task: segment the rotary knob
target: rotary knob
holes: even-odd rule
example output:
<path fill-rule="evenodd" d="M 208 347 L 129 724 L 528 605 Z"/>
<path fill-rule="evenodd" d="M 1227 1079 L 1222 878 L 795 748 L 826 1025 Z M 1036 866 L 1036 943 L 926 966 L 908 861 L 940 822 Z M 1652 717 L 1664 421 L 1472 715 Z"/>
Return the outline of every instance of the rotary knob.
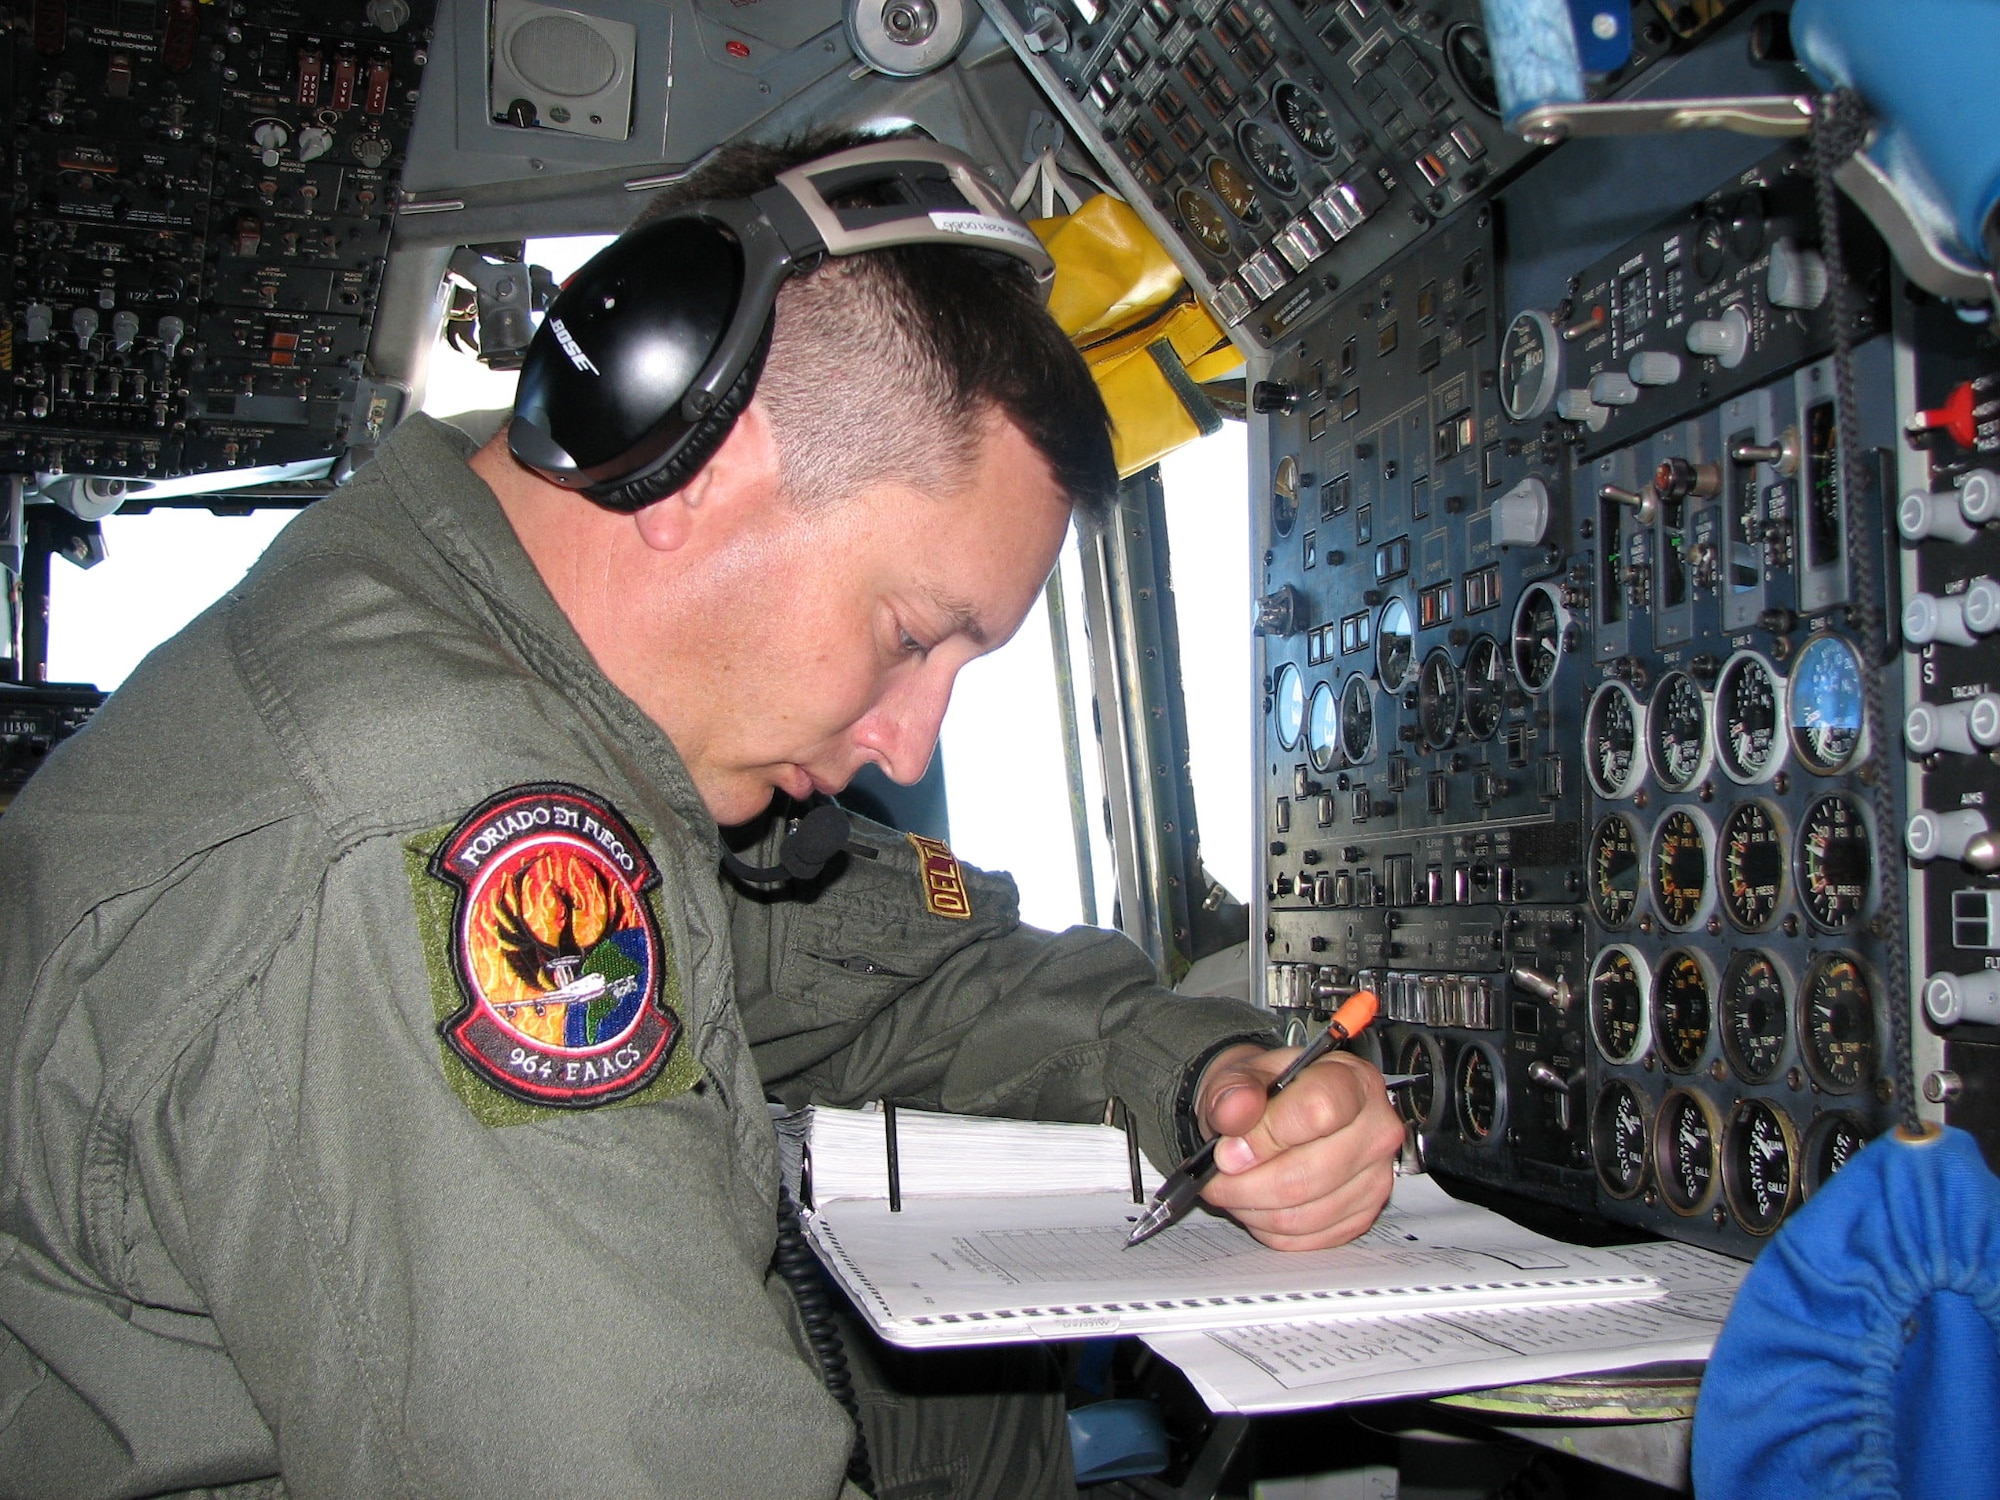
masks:
<path fill-rule="evenodd" d="M 1600 373 L 1593 377 L 1588 388 L 1590 398 L 1598 404 L 1606 406 L 1622 406 L 1629 405 L 1638 400 L 1640 393 L 1639 385 L 1626 373 L 1614 371 Z"/>
<path fill-rule="evenodd" d="M 1523 479 L 1494 501 L 1491 511 L 1491 537 L 1494 545 L 1532 547 L 1540 544 L 1547 531 L 1551 510 L 1549 493 L 1545 481 L 1531 474 Z"/>
<path fill-rule="evenodd" d="M 1903 627 L 1906 640 L 1919 646 L 1936 642 L 1967 647 L 2000 626 L 2000 585 L 1986 577 L 1972 579 L 1962 594 L 1941 597 L 1919 592 L 1908 599 L 1903 612 Z"/>
<path fill-rule="evenodd" d="M 1921 808 L 1910 817 L 1906 826 L 1906 847 L 1911 857 L 1920 862 L 1940 859 L 1957 860 L 1976 873 L 1988 873 L 2000 868 L 2000 838 L 1993 837 L 1984 814 L 1972 809 L 1959 809 L 1940 813 Z"/>
<path fill-rule="evenodd" d="M 1719 318 L 1697 321 L 1689 325 L 1685 338 L 1688 349 L 1698 355 L 1713 357 L 1725 368 L 1734 368 L 1741 364 L 1749 349 L 1750 325 L 1740 305 L 1731 305 Z"/>
<path fill-rule="evenodd" d="M 2000 694 L 1987 693 L 1971 700 L 1935 705 L 1919 702 L 1909 710 L 1905 722 L 1905 742 L 1913 754 L 1926 755 L 1939 751 L 1966 754 L 1977 753 L 2000 746 Z"/>
<path fill-rule="evenodd" d="M 1766 287 L 1767 295 L 1771 303 L 1779 307 L 1797 310 L 1810 310 L 1818 307 L 1825 301 L 1829 287 L 1827 270 L 1823 257 L 1816 251 L 1798 248 L 1789 238 L 1781 238 L 1772 246 Z"/>
<path fill-rule="evenodd" d="M 1572 388 L 1559 393 L 1555 405 L 1556 413 L 1563 420 L 1582 423 L 1594 432 L 1602 430 L 1610 418 L 1610 408 L 1594 400 L 1590 390 L 1583 388 Z"/>
<path fill-rule="evenodd" d="M 1663 386 L 1678 382 L 1682 372 L 1682 359 L 1676 354 L 1665 351 L 1643 351 L 1633 355 L 1627 367 L 1627 373 L 1631 381 L 1641 386 Z"/>
<path fill-rule="evenodd" d="M 1961 544 L 1978 535 L 1979 527 L 1966 518 L 1958 494 L 1912 491 L 1904 495 L 1897 508 L 1896 518 L 1899 532 L 1905 540 L 1914 544 L 1930 538 Z"/>
<path fill-rule="evenodd" d="M 1944 971 L 1930 975 L 1923 988 L 1924 1007 L 1931 1020 L 1940 1027 L 1948 1027 L 1967 1021 L 1989 1025 L 2000 1023 L 2000 972 L 1980 971 L 1965 976 Z"/>

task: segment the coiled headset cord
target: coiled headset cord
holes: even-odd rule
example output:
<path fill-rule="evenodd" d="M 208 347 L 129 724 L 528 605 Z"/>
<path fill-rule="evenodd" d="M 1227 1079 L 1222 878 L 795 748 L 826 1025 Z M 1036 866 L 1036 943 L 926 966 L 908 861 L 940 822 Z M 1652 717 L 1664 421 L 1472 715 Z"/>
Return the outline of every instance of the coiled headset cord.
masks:
<path fill-rule="evenodd" d="M 774 1264 L 792 1293 L 826 1388 L 849 1414 L 854 1424 L 854 1439 L 847 1466 L 847 1479 L 871 1495 L 876 1491 L 859 1407 L 839 1330 L 832 1317 L 833 1305 L 818 1262 L 806 1241 L 797 1206 L 787 1188 L 780 1184 Z"/>

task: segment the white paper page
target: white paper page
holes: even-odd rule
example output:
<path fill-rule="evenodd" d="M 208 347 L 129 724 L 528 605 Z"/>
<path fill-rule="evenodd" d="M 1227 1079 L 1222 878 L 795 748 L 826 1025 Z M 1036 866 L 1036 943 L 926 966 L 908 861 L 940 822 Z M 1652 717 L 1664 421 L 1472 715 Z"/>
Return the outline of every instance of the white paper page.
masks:
<path fill-rule="evenodd" d="M 1231 1326 L 1257 1321 L 1375 1315 L 1386 1305 L 1431 1308 L 1629 1298 L 1656 1295 L 1657 1285 L 1613 1253 L 1561 1245 L 1483 1209 L 1456 1202 L 1425 1178 L 1404 1178 L 1376 1226 L 1348 1247 L 1289 1254 L 1262 1247 L 1235 1223 L 1200 1211 L 1136 1248 L 1123 1247 L 1139 1208 L 1125 1195 L 1104 1194 L 1054 1199 L 909 1200 L 898 1215 L 872 1199 L 824 1205 L 808 1222 L 819 1252 L 885 1337 L 903 1343 L 975 1343 L 1153 1329 Z"/>
<path fill-rule="evenodd" d="M 1658 1299 L 1607 1304 L 1550 1306 L 1527 1311 L 1478 1311 L 1400 1315 L 1364 1321 L 1298 1323 L 1146 1336 L 1148 1346 L 1183 1369 L 1213 1412 L 1276 1412 L 1551 1379 L 1667 1361 L 1706 1359 L 1748 1265 L 1686 1245 L 1659 1243 L 1619 1248 L 1618 1256 L 1657 1278 L 1668 1290 Z"/>
<path fill-rule="evenodd" d="M 905 1110 L 897 1110 L 898 1174 L 903 1198 L 1057 1194 L 1130 1191 L 1130 1160 L 1124 1131 L 1102 1125 L 1032 1121 Z M 885 1116 L 877 1110 L 813 1109 L 810 1125 L 813 1195 L 820 1206 L 847 1197 L 888 1197 Z M 1141 1189 L 1148 1196 L 1160 1185 L 1162 1176 L 1141 1158 Z"/>

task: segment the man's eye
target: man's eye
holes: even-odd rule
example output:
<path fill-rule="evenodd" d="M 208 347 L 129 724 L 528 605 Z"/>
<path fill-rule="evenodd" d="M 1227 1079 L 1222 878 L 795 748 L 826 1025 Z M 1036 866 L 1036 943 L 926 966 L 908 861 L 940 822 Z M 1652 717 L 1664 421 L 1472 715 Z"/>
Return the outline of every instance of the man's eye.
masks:
<path fill-rule="evenodd" d="M 927 655 L 929 648 L 906 631 L 900 631 L 899 649 L 905 654 L 919 656 Z"/>

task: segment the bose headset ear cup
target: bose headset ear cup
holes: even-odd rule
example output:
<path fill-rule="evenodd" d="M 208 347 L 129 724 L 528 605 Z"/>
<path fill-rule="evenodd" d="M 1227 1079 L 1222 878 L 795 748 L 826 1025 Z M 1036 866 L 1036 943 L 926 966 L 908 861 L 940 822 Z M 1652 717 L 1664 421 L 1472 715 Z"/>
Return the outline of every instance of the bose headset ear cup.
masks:
<path fill-rule="evenodd" d="M 631 513 L 666 497 L 683 487 L 719 450 L 737 418 L 752 399 L 769 349 L 775 320 L 774 314 L 743 370 L 710 411 L 697 421 L 655 471 L 618 486 L 585 488 L 584 493 L 596 503 L 613 510 Z"/>

